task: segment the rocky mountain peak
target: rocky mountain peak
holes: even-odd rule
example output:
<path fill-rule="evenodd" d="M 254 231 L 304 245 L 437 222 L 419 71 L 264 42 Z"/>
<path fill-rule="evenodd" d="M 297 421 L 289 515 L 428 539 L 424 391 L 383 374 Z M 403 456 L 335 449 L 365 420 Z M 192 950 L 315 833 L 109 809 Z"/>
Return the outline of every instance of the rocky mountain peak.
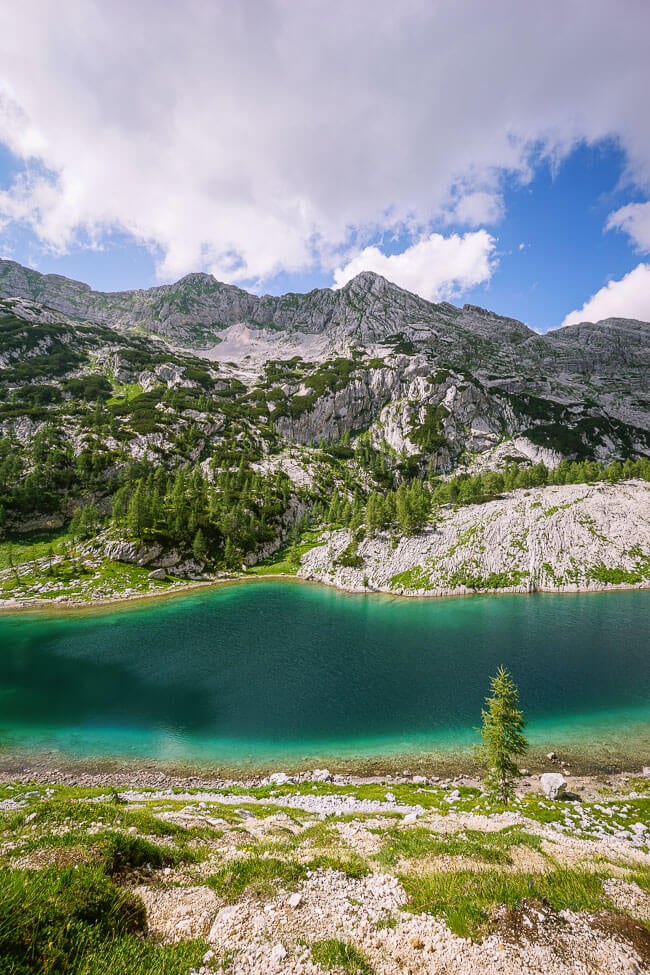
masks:
<path fill-rule="evenodd" d="M 344 285 L 344 290 L 359 292 L 366 292 L 371 291 L 380 292 L 399 287 L 390 282 L 384 277 L 372 271 L 362 271 Z"/>
<path fill-rule="evenodd" d="M 173 288 L 186 287 L 193 289 L 202 291 L 211 290 L 219 290 L 225 286 L 215 278 L 214 275 L 201 272 L 191 272 L 180 279 L 174 284 L 169 286 Z"/>

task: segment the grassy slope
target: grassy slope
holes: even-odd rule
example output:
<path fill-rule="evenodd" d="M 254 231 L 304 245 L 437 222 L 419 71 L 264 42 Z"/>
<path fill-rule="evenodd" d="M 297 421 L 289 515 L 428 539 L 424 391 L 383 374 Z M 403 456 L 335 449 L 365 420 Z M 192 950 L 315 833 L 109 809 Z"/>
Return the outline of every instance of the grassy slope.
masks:
<path fill-rule="evenodd" d="M 398 926 L 409 913 L 431 912 L 462 937 L 481 941 L 493 928 L 496 909 L 500 904 L 515 910 L 527 898 L 537 898 L 555 910 L 618 911 L 603 885 L 609 877 L 621 878 L 650 893 L 650 864 L 632 850 L 622 846 L 609 856 L 588 842 L 578 864 L 564 865 L 564 836 L 588 839 L 603 830 L 610 836 L 650 817 L 650 780 L 630 781 L 627 794 L 605 794 L 595 802 L 548 802 L 538 795 L 519 798 L 512 808 L 522 824 L 486 829 L 485 817 L 503 811 L 471 787 L 452 791 L 445 787 L 373 783 L 343 786 L 306 783 L 296 786 L 230 787 L 217 795 L 197 789 L 190 798 L 144 791 L 130 804 L 109 789 L 10 783 L 0 787 L 0 918 L 0 968 L 16 972 L 68 972 L 79 975 L 128 970 L 130 975 L 187 973 L 189 965 L 198 965 L 209 945 L 199 938 L 165 946 L 146 936 L 145 906 L 131 890 L 134 881 L 159 889 L 181 884 L 201 885 L 215 891 L 221 903 L 264 902 L 284 891 L 298 890 L 313 871 L 335 870 L 352 879 L 386 873 L 399 878 L 408 897 L 403 909 L 378 923 Z M 324 795 L 385 801 L 389 792 L 401 803 L 422 809 L 418 823 L 407 826 L 395 812 L 349 813 L 323 820 L 317 814 L 285 806 L 291 796 Z M 330 937 L 309 944 L 313 959 L 323 968 L 368 973 L 373 970 L 361 947 Z M 373 851 L 360 851 L 336 826 L 353 822 L 375 840 Z M 548 823 L 563 827 L 549 843 Z M 228 957 L 214 958 L 227 972 Z M 166 883 L 163 869 L 172 867 L 172 876 Z M 251 819 L 261 824 L 251 831 Z M 527 849 L 532 859 L 520 858 Z"/>

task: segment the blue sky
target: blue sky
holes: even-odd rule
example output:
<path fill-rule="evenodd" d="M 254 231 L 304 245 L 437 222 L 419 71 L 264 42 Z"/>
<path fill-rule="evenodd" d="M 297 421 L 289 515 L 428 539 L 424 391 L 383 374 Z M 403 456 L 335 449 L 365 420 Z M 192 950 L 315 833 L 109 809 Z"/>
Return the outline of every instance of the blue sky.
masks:
<path fill-rule="evenodd" d="M 523 320 L 541 332 L 568 322 L 614 316 L 650 319 L 650 145 L 646 99 L 650 84 L 650 7 L 642 0 L 550 0 L 541 11 L 511 0 L 423 3 L 418 0 L 352 0 L 344 7 L 318 0 L 300 6 L 281 0 L 244 0 L 235 8 L 221 0 L 121 2 L 61 0 L 54 14 L 48 0 L 31 0 L 12 11 L 11 25 L 0 22 L 0 254 L 42 271 L 69 275 L 102 290 L 141 288 L 175 280 L 189 271 L 204 271 L 262 294 L 340 285 L 362 269 L 373 270 L 432 300 L 476 303 Z"/>

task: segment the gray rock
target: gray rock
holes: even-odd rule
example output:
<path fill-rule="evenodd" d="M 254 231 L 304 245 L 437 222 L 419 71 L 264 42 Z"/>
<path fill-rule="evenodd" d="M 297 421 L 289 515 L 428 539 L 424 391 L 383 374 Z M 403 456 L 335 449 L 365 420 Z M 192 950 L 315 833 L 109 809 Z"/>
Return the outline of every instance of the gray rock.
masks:
<path fill-rule="evenodd" d="M 544 773 L 540 778 L 540 785 L 547 798 L 554 800 L 561 798 L 566 791 L 567 783 L 563 776 L 559 773 Z"/>
<path fill-rule="evenodd" d="M 167 578 L 167 574 L 166 569 L 161 567 L 153 570 L 148 574 L 148 579 L 156 581 L 163 581 Z"/>

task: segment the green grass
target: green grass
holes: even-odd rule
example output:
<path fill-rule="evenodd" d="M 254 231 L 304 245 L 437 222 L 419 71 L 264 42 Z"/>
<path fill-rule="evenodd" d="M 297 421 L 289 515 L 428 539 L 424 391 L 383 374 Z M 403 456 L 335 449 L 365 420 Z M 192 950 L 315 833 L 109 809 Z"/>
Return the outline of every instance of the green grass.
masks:
<path fill-rule="evenodd" d="M 12 561 L 15 566 L 22 565 L 37 559 L 46 558 L 51 547 L 55 552 L 62 543 L 73 541 L 71 535 L 64 531 L 56 531 L 25 534 L 12 536 L 0 541 L 0 571 L 10 568 Z"/>
<path fill-rule="evenodd" d="M 131 810 L 121 804 L 108 801 L 78 801 L 54 798 L 46 802 L 40 802 L 36 808 L 36 823 L 41 826 L 68 825 L 76 824 L 85 825 L 91 822 L 98 822 L 105 826 L 115 826 L 127 829 L 133 827 L 141 833 L 158 836 L 180 837 L 188 835 L 188 831 L 179 825 L 162 820 L 146 810 Z"/>
<path fill-rule="evenodd" d="M 406 909 L 415 913 L 427 912 L 443 918 L 454 933 L 462 937 L 477 940 L 487 932 L 490 913 L 498 904 L 517 908 L 525 897 L 547 901 L 554 910 L 594 911 L 613 907 L 603 892 L 602 879 L 598 874 L 582 870 L 559 868 L 543 874 L 525 873 L 506 873 L 496 870 L 471 871 L 463 870 L 455 872 L 435 871 L 417 875 L 407 874 L 400 877 L 409 899 Z"/>
<path fill-rule="evenodd" d="M 352 944 L 335 939 L 327 939 L 311 943 L 312 960 L 326 971 L 337 969 L 341 970 L 348 975 L 373 975 L 374 971 L 365 955 Z"/>
<path fill-rule="evenodd" d="M 198 969 L 202 958 L 208 947 L 207 943 L 199 939 L 170 945 L 161 945 L 148 942 L 134 936 L 126 936 L 89 951 L 80 961 L 75 975 L 136 975 L 187 975 L 191 968 Z"/>
<path fill-rule="evenodd" d="M 51 867 L 41 871 L 0 870 L 0 961 L 4 962 L 1 970 L 14 973 L 65 973 L 79 969 L 76 963 L 80 953 L 100 947 L 105 941 L 144 932 L 146 927 L 145 908 L 140 899 L 116 886 L 99 868 L 81 865 L 77 868 L 56 869 Z"/>
<path fill-rule="evenodd" d="M 402 859 L 416 859 L 431 856 L 465 856 L 484 863 L 501 864 L 512 864 L 512 859 L 509 852 L 512 847 L 523 845 L 539 849 L 541 842 L 540 838 L 524 831 L 510 828 L 492 833 L 473 830 L 467 830 L 458 833 L 437 835 L 432 833 L 424 827 L 404 829 L 394 827 L 385 833 L 386 841 L 376 858 L 378 862 L 386 866 L 392 866 Z"/>
<path fill-rule="evenodd" d="M 367 862 L 361 856 L 351 851 L 349 854 L 341 853 L 340 855 L 332 854 L 321 854 L 309 861 L 307 865 L 308 869 L 314 871 L 319 869 L 324 870 L 330 869 L 339 872 L 343 873 L 350 879 L 360 879 L 370 873 L 370 868 Z"/>
<path fill-rule="evenodd" d="M 47 550 L 41 551 L 34 546 L 30 552 L 26 551 L 21 563 L 13 552 L 14 565 L 18 567 L 18 577 L 6 567 L 0 581 L 0 592 L 7 596 L 21 598 L 56 599 L 59 595 L 90 602 L 103 597 L 109 598 L 129 590 L 144 594 L 148 593 L 163 592 L 179 580 L 173 577 L 161 581 L 148 579 L 150 568 L 103 559 L 97 567 L 78 558 L 78 569 L 70 568 L 69 559 L 64 567 L 54 565 L 51 575 L 47 565 L 33 560 L 46 558 Z M 37 592 L 35 587 L 45 587 Z M 0 560 L 2 557 L 2 549 L 0 545 Z"/>
<path fill-rule="evenodd" d="M 407 589 L 426 590 L 434 588 L 434 584 L 422 566 L 415 566 L 396 574 L 391 577 L 389 584 L 391 589 Z"/>
<path fill-rule="evenodd" d="M 0 870 L 0 971 L 13 975 L 177 975 L 187 975 L 190 966 L 199 966 L 207 944 L 197 940 L 169 946 L 157 945 L 145 940 L 146 924 L 145 908 L 140 898 L 119 887 L 97 867 L 81 865 L 75 868 L 47 868 L 39 871 L 19 870 Z"/>
<path fill-rule="evenodd" d="M 320 544 L 321 532 L 317 531 L 309 531 L 302 534 L 300 540 L 297 544 L 286 544 L 267 559 L 249 568 L 246 574 L 260 576 L 278 574 L 291 575 L 295 576 L 300 566 L 300 559 L 304 554 Z"/>
<path fill-rule="evenodd" d="M 307 867 L 302 864 L 277 858 L 252 855 L 252 856 L 235 860 L 229 863 L 207 880 L 209 886 L 230 904 L 246 893 L 258 899 L 266 899 L 275 895 L 279 887 L 288 888 L 294 887 L 307 876 Z"/>

